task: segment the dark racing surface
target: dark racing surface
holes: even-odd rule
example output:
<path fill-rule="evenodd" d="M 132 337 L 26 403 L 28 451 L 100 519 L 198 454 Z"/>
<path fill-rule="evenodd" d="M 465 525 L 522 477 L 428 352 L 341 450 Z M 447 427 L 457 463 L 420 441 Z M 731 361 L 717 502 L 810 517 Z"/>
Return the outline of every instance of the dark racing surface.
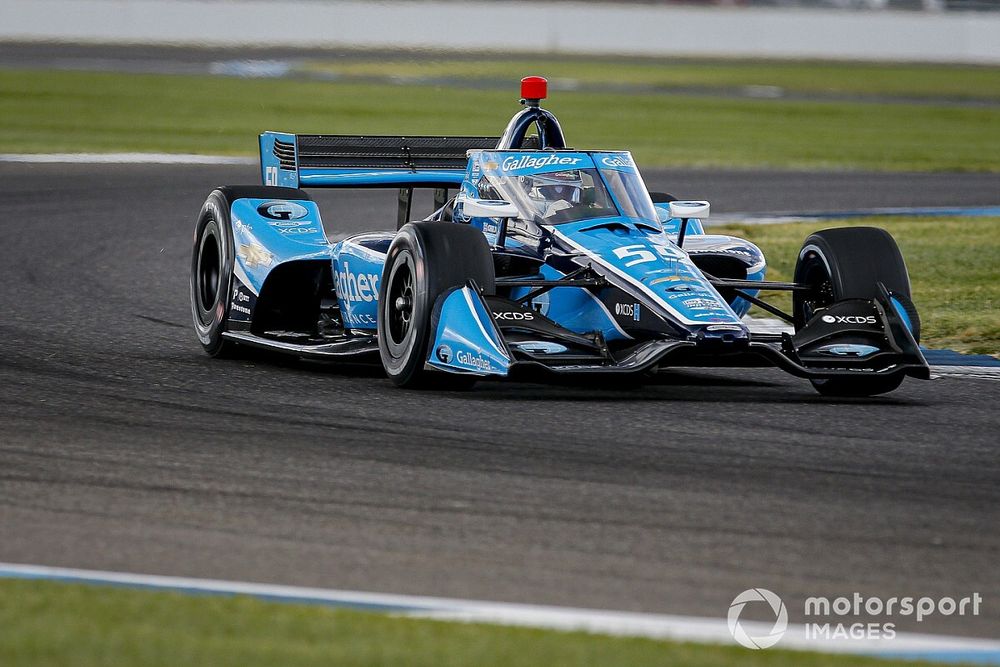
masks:
<path fill-rule="evenodd" d="M 762 586 L 781 594 L 797 622 L 806 596 L 966 596 L 978 591 L 986 600 L 980 617 L 932 617 L 919 624 L 899 619 L 899 629 L 997 637 L 1000 620 L 1000 458 L 997 453 L 999 382 L 968 379 L 909 380 L 888 398 L 834 401 L 817 396 L 808 383 L 775 371 L 677 371 L 643 387 L 610 386 L 604 381 L 560 386 L 483 382 L 470 394 L 397 391 L 376 369 L 319 367 L 268 358 L 220 362 L 204 356 L 191 330 L 187 285 L 194 217 L 213 184 L 255 180 L 252 167 L 83 166 L 2 164 L 3 260 L 0 264 L 0 561 L 420 594 L 723 617 L 737 592 Z M 650 188 L 710 199 L 718 212 L 830 208 L 849 199 L 852 207 L 933 204 L 996 204 L 996 177 L 836 174 L 646 173 Z M 330 234 L 392 225 L 393 194 L 346 193 L 324 212 Z M 939 196 L 951 180 L 958 184 L 946 203 Z M 370 224 L 367 214 L 384 216 L 388 224 Z"/>

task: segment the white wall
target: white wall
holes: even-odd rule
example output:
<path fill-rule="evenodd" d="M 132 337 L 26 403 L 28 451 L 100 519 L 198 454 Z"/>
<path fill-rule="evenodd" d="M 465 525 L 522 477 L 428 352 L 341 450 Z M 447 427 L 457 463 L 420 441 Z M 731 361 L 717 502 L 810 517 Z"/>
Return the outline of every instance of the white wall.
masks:
<path fill-rule="evenodd" d="M 703 8 L 662 5 L 603 4 L 416 1 L 375 2 L 327 0 L 0 0 L 0 39 L 99 42 L 148 42 L 176 44 L 404 48 L 530 52 L 847 59 L 982 63 L 1000 63 L 1000 15 L 973 12 L 945 14 L 932 12 L 852 11 L 763 8 Z"/>

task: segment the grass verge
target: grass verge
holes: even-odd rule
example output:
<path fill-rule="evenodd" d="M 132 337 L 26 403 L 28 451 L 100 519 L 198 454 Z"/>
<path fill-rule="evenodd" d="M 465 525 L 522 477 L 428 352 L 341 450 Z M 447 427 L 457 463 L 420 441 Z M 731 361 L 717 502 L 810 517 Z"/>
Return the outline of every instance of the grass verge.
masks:
<path fill-rule="evenodd" d="M 441 78 L 475 80 L 510 80 L 512 85 L 525 75 L 540 74 L 568 85 L 630 84 L 658 88 L 694 88 L 728 90 L 763 86 L 780 88 L 785 92 L 826 95 L 861 95 L 921 98 L 945 98 L 961 100 L 1000 100 L 1000 67 L 981 66 L 774 61 L 762 60 L 619 58 L 593 57 L 514 57 L 504 56 L 456 58 L 450 55 L 419 54 L 403 59 L 381 59 L 345 58 L 307 61 L 299 66 L 304 71 L 356 77 Z"/>
<path fill-rule="evenodd" d="M 1000 241 L 997 234 L 1000 218 L 963 218 L 949 219 L 881 218 L 844 222 L 801 223 L 766 225 L 730 225 L 709 227 L 708 232 L 734 235 L 753 241 L 763 250 L 769 262 L 768 280 L 791 280 L 796 256 L 805 238 L 813 231 L 834 226 L 866 225 L 883 227 L 895 237 L 902 251 L 911 279 L 913 297 L 922 321 L 922 344 L 932 348 L 946 348 L 975 353 L 1000 355 Z M 789 293 L 768 293 L 765 300 L 784 309 L 790 309 Z M 755 308 L 752 314 L 769 317 L 764 311 Z"/>
<path fill-rule="evenodd" d="M 311 133 L 378 134 L 498 134 L 516 108 L 514 82 L 510 91 L 289 80 L 248 80 L 212 77 L 2 70 L 0 74 L 0 140 L 3 152 L 156 151 L 253 155 L 259 131 L 270 129 Z M 926 105 L 733 99 L 690 96 L 621 95 L 571 92 L 555 94 L 548 107 L 560 117 L 570 142 L 580 148 L 627 148 L 643 166 L 760 166 L 802 168 L 857 168 L 881 170 L 947 170 L 1000 172 L 1000 109 Z"/>
<path fill-rule="evenodd" d="M 267 602 L 248 597 L 198 596 L 40 581 L 1 580 L 0 585 L 0 664 L 10 667 L 73 665 L 79 667 L 103 665 L 155 667 L 161 665 L 265 666 L 330 665 L 425 665 L 435 667 L 466 665 L 515 667 L 533 665 L 656 666 L 719 667 L 737 664 L 753 667 L 820 666 L 890 667 L 909 663 L 776 650 L 752 651 L 731 647 L 701 645 L 520 628 L 408 619 L 363 612 Z"/>

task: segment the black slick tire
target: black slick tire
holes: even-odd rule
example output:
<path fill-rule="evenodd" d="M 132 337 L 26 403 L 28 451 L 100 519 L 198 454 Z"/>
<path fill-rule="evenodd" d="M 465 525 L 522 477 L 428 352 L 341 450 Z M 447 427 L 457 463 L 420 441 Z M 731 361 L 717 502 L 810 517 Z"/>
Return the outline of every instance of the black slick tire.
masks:
<path fill-rule="evenodd" d="M 213 357 L 233 357 L 238 346 L 223 337 L 229 312 L 229 295 L 232 288 L 232 278 L 234 263 L 234 244 L 227 197 L 219 190 L 214 190 L 203 205 L 198 218 L 195 231 L 190 283 L 190 297 L 194 328 L 199 341 L 206 353 Z"/>
<path fill-rule="evenodd" d="M 404 225 L 397 234 L 388 251 L 379 291 L 378 335 L 381 360 L 387 376 L 397 386 L 408 388 L 470 388 L 478 376 L 436 372 L 425 368 L 431 328 L 432 311 L 439 296 L 451 288 L 464 285 L 471 279 L 487 294 L 495 293 L 495 278 L 492 256 L 485 238 L 478 229 L 455 223 L 423 222 Z"/>
<path fill-rule="evenodd" d="M 845 227 L 824 230 L 814 233 L 805 240 L 796 262 L 794 282 L 812 286 L 809 292 L 793 292 L 793 313 L 796 330 L 800 329 L 820 309 L 842 299 L 874 299 L 879 293 L 878 282 L 882 283 L 903 306 L 913 326 L 914 339 L 919 342 L 920 324 L 917 312 L 911 300 L 910 281 L 902 255 L 894 239 L 885 229 L 870 227 Z M 848 377 L 810 380 L 816 390 L 825 396 L 853 397 L 874 396 L 892 391 L 900 385 L 904 376 L 900 375 L 884 377 Z"/>

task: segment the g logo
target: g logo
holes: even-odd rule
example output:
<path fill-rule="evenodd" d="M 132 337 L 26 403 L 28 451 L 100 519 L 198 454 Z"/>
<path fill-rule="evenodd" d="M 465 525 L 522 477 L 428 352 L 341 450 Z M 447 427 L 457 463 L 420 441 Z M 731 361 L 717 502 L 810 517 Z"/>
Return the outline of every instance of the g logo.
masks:
<path fill-rule="evenodd" d="M 282 201 L 272 201 L 260 205 L 257 208 L 258 213 L 263 217 L 274 220 L 282 220 L 284 221 L 300 219 L 308 215 L 309 211 L 303 206 L 294 202 Z"/>

